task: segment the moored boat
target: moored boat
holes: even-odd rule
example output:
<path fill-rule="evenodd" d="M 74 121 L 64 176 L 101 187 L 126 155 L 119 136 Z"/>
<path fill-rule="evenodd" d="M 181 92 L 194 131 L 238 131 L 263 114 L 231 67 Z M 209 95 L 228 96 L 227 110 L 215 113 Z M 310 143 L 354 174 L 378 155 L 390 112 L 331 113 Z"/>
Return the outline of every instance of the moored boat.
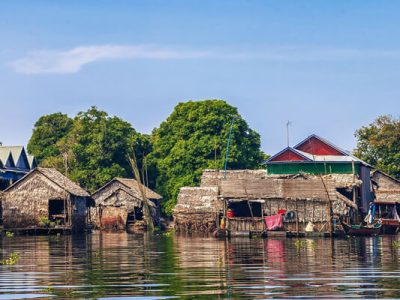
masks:
<path fill-rule="evenodd" d="M 344 230 L 347 235 L 356 236 L 370 236 L 379 235 L 381 231 L 382 225 L 382 224 L 379 220 L 377 223 L 370 225 L 352 225 L 345 223 L 347 222 L 342 221 L 342 225 Z"/>

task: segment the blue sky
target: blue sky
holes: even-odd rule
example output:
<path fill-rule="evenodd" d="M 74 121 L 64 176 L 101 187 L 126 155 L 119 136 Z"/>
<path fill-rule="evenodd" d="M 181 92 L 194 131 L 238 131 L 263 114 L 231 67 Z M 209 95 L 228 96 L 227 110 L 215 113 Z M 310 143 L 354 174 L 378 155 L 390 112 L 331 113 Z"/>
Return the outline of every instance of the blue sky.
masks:
<path fill-rule="evenodd" d="M 319 134 L 343 148 L 350 150 L 355 146 L 354 130 L 370 123 L 380 114 L 391 114 L 397 118 L 400 104 L 400 1 L 297 1 L 255 1 L 194 1 L 38 1 L 0 1 L 0 101 L 2 109 L 0 120 L 0 140 L 5 144 L 27 144 L 34 122 L 42 115 L 60 111 L 71 115 L 95 105 L 113 115 L 117 115 L 130 122 L 138 131 L 149 133 L 169 116 L 177 102 L 206 99 L 223 99 L 237 107 L 250 126 L 261 134 L 263 151 L 272 154 L 286 145 L 285 123 L 291 120 L 291 140 L 293 145 L 311 133 Z"/>

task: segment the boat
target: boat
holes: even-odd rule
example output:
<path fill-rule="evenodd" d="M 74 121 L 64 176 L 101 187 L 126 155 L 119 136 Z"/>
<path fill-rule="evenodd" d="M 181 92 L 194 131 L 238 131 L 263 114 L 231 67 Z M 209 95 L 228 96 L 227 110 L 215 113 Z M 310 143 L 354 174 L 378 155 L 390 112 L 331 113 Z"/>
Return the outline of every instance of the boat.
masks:
<path fill-rule="evenodd" d="M 382 227 L 382 224 L 380 220 L 376 223 L 371 225 L 352 225 L 345 223 L 347 222 L 342 221 L 342 225 L 346 235 L 357 236 L 370 236 L 379 235 L 381 231 Z"/>

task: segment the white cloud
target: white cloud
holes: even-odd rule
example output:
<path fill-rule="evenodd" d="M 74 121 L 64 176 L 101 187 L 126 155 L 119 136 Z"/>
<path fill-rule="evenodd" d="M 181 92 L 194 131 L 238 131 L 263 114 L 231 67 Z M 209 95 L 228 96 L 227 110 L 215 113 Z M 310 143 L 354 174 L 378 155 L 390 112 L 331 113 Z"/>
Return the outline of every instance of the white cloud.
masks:
<path fill-rule="evenodd" d="M 81 46 L 65 51 L 38 51 L 32 52 L 23 57 L 12 62 L 11 65 L 15 72 L 25 74 L 52 74 L 74 73 L 79 72 L 84 65 L 98 61 L 116 59 L 156 59 L 160 60 L 177 59 L 193 59 L 204 58 L 224 60 L 259 60 L 288 62 L 327 61 L 345 61 L 368 60 L 400 60 L 400 51 L 394 50 L 349 49 L 333 48 L 305 47 L 269 47 L 262 51 L 256 51 L 250 52 L 241 50 L 227 51 L 224 49 L 218 48 L 211 51 L 199 51 L 171 50 L 148 46 L 95 45 L 90 46 Z"/>
<path fill-rule="evenodd" d="M 148 46 L 130 46 L 108 45 L 101 45 L 99 46 L 86 46 L 78 47 L 65 51 L 37 51 L 29 53 L 28 55 L 12 62 L 11 65 L 16 72 L 25 74 L 68 73 L 74 73 L 79 72 L 84 65 L 100 60 L 115 59 L 187 59 L 204 57 L 208 55 L 206 52 L 188 51 L 179 51 L 160 49 Z"/>

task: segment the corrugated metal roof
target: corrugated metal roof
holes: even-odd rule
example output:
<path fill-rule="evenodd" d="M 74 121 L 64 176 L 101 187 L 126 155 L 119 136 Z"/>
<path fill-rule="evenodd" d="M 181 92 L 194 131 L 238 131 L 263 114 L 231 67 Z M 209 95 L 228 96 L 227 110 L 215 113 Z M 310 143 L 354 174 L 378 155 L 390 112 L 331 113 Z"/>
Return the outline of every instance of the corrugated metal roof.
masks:
<path fill-rule="evenodd" d="M 318 162 L 353 162 L 351 161 L 363 162 L 359 159 L 351 155 L 313 155 L 296 149 L 296 151 L 309 158 L 310 160 Z"/>
<path fill-rule="evenodd" d="M 348 153 L 348 151 L 346 151 L 337 146 L 326 139 L 319 136 L 315 134 L 312 134 L 302 141 L 293 147 L 294 148 L 296 149 L 302 145 L 310 139 L 313 138 L 315 138 L 326 144 L 335 149 L 339 152 L 340 152 L 344 155 L 347 155 Z"/>
<path fill-rule="evenodd" d="M 27 157 L 30 169 L 32 169 L 36 168 L 37 164 L 36 159 L 33 155 L 27 155 Z"/>
<path fill-rule="evenodd" d="M 280 154 L 287 150 L 289 150 L 305 158 L 305 160 L 309 160 L 315 162 L 352 162 L 352 161 L 361 163 L 367 166 L 371 166 L 369 164 L 362 160 L 356 157 L 349 152 L 342 149 L 338 147 L 329 141 L 314 134 L 309 136 L 305 139 L 293 147 L 288 147 L 279 152 L 268 159 L 265 163 L 268 163 L 276 157 Z M 344 155 L 315 155 L 296 149 L 298 147 L 303 144 L 308 140 L 313 137 L 319 140 L 333 148 Z M 286 163 L 282 161 L 283 162 L 275 162 L 278 163 Z"/>
<path fill-rule="evenodd" d="M 8 147 L 0 146 L 0 159 L 4 166 L 6 166 L 8 160 L 11 159 L 13 165 L 15 165 L 14 161 L 12 157 L 10 149 Z"/>

